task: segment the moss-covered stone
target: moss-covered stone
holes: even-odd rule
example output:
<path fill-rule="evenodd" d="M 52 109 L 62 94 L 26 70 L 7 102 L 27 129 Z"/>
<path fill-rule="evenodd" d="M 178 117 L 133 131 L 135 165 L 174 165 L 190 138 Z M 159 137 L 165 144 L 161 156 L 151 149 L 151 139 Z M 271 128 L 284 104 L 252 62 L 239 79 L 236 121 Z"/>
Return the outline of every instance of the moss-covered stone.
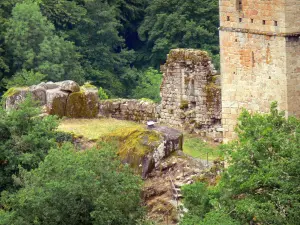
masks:
<path fill-rule="evenodd" d="M 193 49 L 174 49 L 170 51 L 166 64 L 167 65 L 172 63 L 181 62 L 189 62 L 193 64 L 206 63 L 211 60 L 211 59 L 206 51 L 197 50 Z"/>
<path fill-rule="evenodd" d="M 49 114 L 52 115 L 57 115 L 59 117 L 63 117 L 65 116 L 65 112 L 66 106 L 65 99 L 60 98 L 58 97 L 53 99 L 51 108 L 49 110 Z"/>
<path fill-rule="evenodd" d="M 163 139 L 160 133 L 152 130 L 148 130 L 139 126 L 134 126 L 132 127 L 124 128 L 116 131 L 106 137 L 105 140 L 108 141 L 114 140 L 118 141 L 119 148 L 118 153 L 119 156 L 122 161 L 128 163 L 138 174 L 143 174 L 154 167 L 154 162 L 150 153 L 157 149 L 160 144 L 161 144 Z"/>
<path fill-rule="evenodd" d="M 188 101 L 186 100 L 181 100 L 180 105 L 180 109 L 182 109 L 183 110 L 188 108 Z"/>
<path fill-rule="evenodd" d="M 67 101 L 66 112 L 66 116 L 70 118 L 95 118 L 98 114 L 98 97 L 96 93 L 80 91 L 81 92 L 75 92 L 70 94 Z"/>

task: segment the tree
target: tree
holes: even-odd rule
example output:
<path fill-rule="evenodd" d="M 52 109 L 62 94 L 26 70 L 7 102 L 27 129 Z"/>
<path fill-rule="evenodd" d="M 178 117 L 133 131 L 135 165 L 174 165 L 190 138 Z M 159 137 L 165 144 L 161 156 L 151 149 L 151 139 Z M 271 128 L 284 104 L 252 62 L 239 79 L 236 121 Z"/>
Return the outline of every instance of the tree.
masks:
<path fill-rule="evenodd" d="M 152 68 L 147 69 L 144 73 L 140 73 L 140 75 L 138 78 L 137 86 L 136 87 L 132 92 L 132 97 L 137 98 L 148 98 L 156 102 L 160 102 L 161 99 L 160 94 L 160 87 L 162 80 L 162 74 L 160 73 L 156 70 Z"/>
<path fill-rule="evenodd" d="M 300 192 L 299 188 L 300 182 L 300 167 L 299 163 L 300 157 L 300 120 L 293 117 L 285 118 L 284 113 L 278 112 L 276 103 L 273 103 L 269 114 L 261 114 L 257 113 L 251 114 L 245 110 L 240 116 L 237 131 L 239 140 L 223 147 L 229 153 L 228 158 L 229 166 L 227 170 L 223 173 L 220 181 L 216 187 L 208 187 L 210 210 L 209 215 L 205 213 L 204 217 L 217 218 L 211 215 L 220 214 L 230 216 L 231 224 L 237 223 L 242 224 L 297 224 L 300 218 L 299 214 L 300 206 Z"/>
<path fill-rule="evenodd" d="M 219 54 L 218 45 L 218 25 L 219 21 L 218 14 L 218 0 L 195 0 L 191 1 L 181 0 L 152 0 L 146 10 L 145 18 L 139 28 L 139 35 L 142 40 L 146 42 L 147 49 L 144 55 L 144 62 L 150 61 L 153 66 L 157 67 L 165 62 L 167 53 L 169 53 L 170 49 L 177 48 L 193 48 L 206 50 L 213 54 L 214 56 Z"/>
<path fill-rule="evenodd" d="M 116 155 L 116 146 L 103 144 L 101 150 L 97 149 L 93 149 L 82 152 L 76 152 L 71 145 L 64 145 L 59 149 L 52 149 L 49 154 L 37 169 L 24 173 L 22 177 L 24 183 L 24 187 L 14 194 L 9 195 L 5 192 L 1 202 L 6 208 L 0 214 L 2 217 L 0 224 L 72 224 L 76 225 L 95 224 L 103 225 L 110 224 L 137 224 L 137 220 L 142 219 L 143 215 L 140 196 L 141 186 L 141 179 L 137 176 L 133 175 L 129 167 L 121 164 Z"/>
<path fill-rule="evenodd" d="M 34 72 L 40 72 L 46 75 L 48 80 L 57 81 L 64 79 L 72 79 L 80 83 L 82 83 L 84 79 L 84 74 L 79 61 L 80 56 L 77 52 L 73 43 L 66 41 L 62 38 L 55 35 L 54 33 L 55 29 L 52 23 L 48 21 L 46 17 L 42 16 L 38 4 L 30 2 L 26 2 L 16 4 L 12 11 L 12 18 L 9 19 L 9 23 L 6 34 L 6 44 L 11 55 L 13 74 L 23 69 L 28 70 L 34 70 Z"/>
<path fill-rule="evenodd" d="M 38 84 L 46 77 L 45 75 L 38 72 L 36 74 L 32 69 L 31 71 L 23 70 L 18 72 L 10 79 L 4 79 L 3 82 L 7 85 L 5 85 L 7 89 L 14 87 L 24 87 Z"/>
<path fill-rule="evenodd" d="M 1 108 L 0 111 L 0 183 L 0 191 L 4 190 L 15 189 L 14 184 L 18 183 L 17 179 L 14 180 L 12 176 L 18 177 L 19 173 L 19 165 L 28 170 L 37 167 L 39 162 L 44 159 L 49 149 L 55 145 L 55 130 L 58 125 L 56 117 L 50 116 L 42 118 L 38 116 L 40 114 L 40 110 L 31 98 L 32 97 L 27 97 L 18 107 L 18 109 L 13 109 L 8 112 Z"/>

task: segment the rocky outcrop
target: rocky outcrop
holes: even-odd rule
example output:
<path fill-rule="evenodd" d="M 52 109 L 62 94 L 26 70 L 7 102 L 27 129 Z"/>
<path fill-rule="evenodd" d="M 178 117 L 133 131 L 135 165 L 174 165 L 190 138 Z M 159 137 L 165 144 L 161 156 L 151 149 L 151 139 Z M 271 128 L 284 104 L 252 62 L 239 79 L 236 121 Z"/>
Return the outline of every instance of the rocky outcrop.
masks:
<path fill-rule="evenodd" d="M 158 116 L 158 105 L 152 102 L 140 100 L 130 99 L 115 99 L 113 100 L 108 100 L 100 101 L 99 108 L 99 114 L 105 117 L 110 117 L 118 119 L 126 120 L 130 120 L 138 122 L 143 122 L 151 120 L 156 120 Z"/>
<path fill-rule="evenodd" d="M 171 128 L 163 127 L 158 126 L 151 129 L 142 128 L 139 126 L 135 127 L 124 128 L 108 135 L 109 136 L 104 138 L 109 141 L 114 140 L 119 143 L 119 148 L 118 154 L 121 159 L 123 163 L 127 163 L 134 169 L 136 173 L 140 174 L 145 179 L 151 171 L 155 168 L 159 167 L 162 160 L 168 157 L 174 152 L 182 149 L 183 136 L 181 132 Z"/>
<path fill-rule="evenodd" d="M 45 113 L 52 115 L 56 115 L 60 117 L 66 116 L 72 118 L 92 118 L 97 117 L 99 110 L 98 101 L 99 103 L 97 88 L 92 86 L 93 85 L 88 85 L 81 87 L 74 81 L 66 80 L 68 81 L 56 82 L 46 82 L 48 83 L 43 82 L 39 84 L 24 88 L 13 88 L 9 89 L 5 95 L 6 103 L 6 109 L 16 108 L 19 103 L 25 98 L 27 94 L 31 94 L 34 100 L 38 101 L 41 106 L 45 109 Z"/>

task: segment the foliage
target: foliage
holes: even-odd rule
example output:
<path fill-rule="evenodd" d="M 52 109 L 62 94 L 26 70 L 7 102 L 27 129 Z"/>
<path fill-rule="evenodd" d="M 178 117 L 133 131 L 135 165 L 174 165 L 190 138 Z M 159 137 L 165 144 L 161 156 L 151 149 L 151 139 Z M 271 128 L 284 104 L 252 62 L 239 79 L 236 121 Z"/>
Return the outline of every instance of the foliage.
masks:
<path fill-rule="evenodd" d="M 72 79 L 78 82 L 82 82 L 84 73 L 78 61 L 80 59 L 73 43 L 66 41 L 62 38 L 55 35 L 54 32 L 55 28 L 41 13 L 39 7 L 36 3 L 24 2 L 16 5 L 12 11 L 12 16 L 9 20 L 9 23 L 5 37 L 7 46 L 13 62 L 12 67 L 13 72 L 17 72 L 23 69 L 28 70 L 32 70 L 47 75 L 47 79 L 50 80 L 57 81 L 65 79 Z"/>
<path fill-rule="evenodd" d="M 38 72 L 34 72 L 33 70 L 29 71 L 28 71 L 24 69 L 23 70 L 16 73 L 12 78 L 13 79 L 4 79 L 7 81 L 2 81 L 6 83 L 6 87 L 8 88 L 15 87 L 24 87 L 38 84 L 46 77 L 45 75 Z"/>
<path fill-rule="evenodd" d="M 101 100 L 105 100 L 108 99 L 108 95 L 106 93 L 101 86 L 100 88 L 99 86 L 98 93 L 99 97 Z"/>
<path fill-rule="evenodd" d="M 141 205 L 140 193 L 141 189 L 141 178 L 134 176 L 128 166 L 122 165 L 120 161 L 116 159 L 115 146 L 102 144 L 102 149 L 93 149 L 83 152 L 76 152 L 71 145 L 64 144 L 61 149 L 52 149 L 44 160 L 37 169 L 22 174 L 22 179 L 25 186 L 16 193 L 10 195 L 3 193 L 2 203 L 5 207 L 0 215 L 7 220 L 5 222 L 1 218 L 2 224 L 97 224 L 137 224 L 137 220 L 142 218 L 143 212 Z"/>
<path fill-rule="evenodd" d="M 155 102 L 159 102 L 161 101 L 160 92 L 160 87 L 162 80 L 162 74 L 160 73 L 156 70 L 152 68 L 149 68 L 142 74 L 138 77 L 138 80 L 136 88 L 132 91 L 132 97 L 137 99 L 142 98 L 148 98 L 154 101 Z"/>
<path fill-rule="evenodd" d="M 14 188 L 12 175 L 18 176 L 19 172 L 19 166 L 21 166 L 25 169 L 29 170 L 37 167 L 39 162 L 43 160 L 49 149 L 55 145 L 55 130 L 58 124 L 57 119 L 51 116 L 42 118 L 38 116 L 41 112 L 35 103 L 34 105 L 32 98 L 28 97 L 19 105 L 17 110 L 13 109 L 8 112 L 2 109 L 0 113 L 0 160 L 1 158 L 0 165 L 1 168 L 0 173 L 0 184 L 1 190 Z"/>
<path fill-rule="evenodd" d="M 146 41 L 147 45 L 147 54 L 144 55 L 145 61 L 151 61 L 152 65 L 158 66 L 164 62 L 169 51 L 174 48 L 193 48 L 207 50 L 215 55 L 218 55 L 218 25 L 219 21 L 218 14 L 218 0 L 196 0 L 192 1 L 180 0 L 152 0 L 146 10 L 146 15 L 139 29 L 139 34 L 142 40 Z"/>
<path fill-rule="evenodd" d="M 300 157 L 299 151 L 300 147 L 300 121 L 294 117 L 285 118 L 284 113 L 278 112 L 276 103 L 272 103 L 270 114 L 251 114 L 245 110 L 239 118 L 239 124 L 237 130 L 239 140 L 223 147 L 229 153 L 228 158 L 229 168 L 222 174 L 222 178 L 217 186 L 208 188 L 209 202 L 211 210 L 205 217 L 211 221 L 215 220 L 218 213 L 227 217 L 228 224 L 297 224 L 300 218 L 298 213 L 300 209 L 300 193 L 299 189 L 300 181 L 300 167 L 299 163 Z M 198 206 L 193 205 L 191 211 L 196 210 Z M 193 213 L 193 216 L 201 220 L 200 216 Z M 198 201 L 197 195 L 192 202 Z M 200 209 L 203 207 L 199 204 Z"/>

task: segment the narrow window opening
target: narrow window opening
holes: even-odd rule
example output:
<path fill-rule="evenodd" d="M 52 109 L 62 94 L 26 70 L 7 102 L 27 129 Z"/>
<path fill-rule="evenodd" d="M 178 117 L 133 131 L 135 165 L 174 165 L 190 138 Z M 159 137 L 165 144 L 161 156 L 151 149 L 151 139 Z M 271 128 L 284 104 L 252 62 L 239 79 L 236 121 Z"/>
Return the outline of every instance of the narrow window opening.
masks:
<path fill-rule="evenodd" d="M 263 20 L 262 23 L 264 26 L 266 24 L 266 20 Z"/>
<path fill-rule="evenodd" d="M 254 19 L 251 19 L 251 23 L 254 23 Z"/>
<path fill-rule="evenodd" d="M 230 16 L 227 16 L 227 21 L 230 21 Z"/>
<path fill-rule="evenodd" d="M 252 67 L 256 66 L 255 65 L 255 58 L 253 50 L 252 52 Z"/>
<path fill-rule="evenodd" d="M 242 0 L 236 0 L 236 6 L 237 10 L 241 11 L 242 9 Z"/>
<path fill-rule="evenodd" d="M 278 26 L 278 21 L 274 21 L 274 26 Z"/>
<path fill-rule="evenodd" d="M 242 18 L 239 18 L 239 22 L 241 23 L 242 22 Z"/>

